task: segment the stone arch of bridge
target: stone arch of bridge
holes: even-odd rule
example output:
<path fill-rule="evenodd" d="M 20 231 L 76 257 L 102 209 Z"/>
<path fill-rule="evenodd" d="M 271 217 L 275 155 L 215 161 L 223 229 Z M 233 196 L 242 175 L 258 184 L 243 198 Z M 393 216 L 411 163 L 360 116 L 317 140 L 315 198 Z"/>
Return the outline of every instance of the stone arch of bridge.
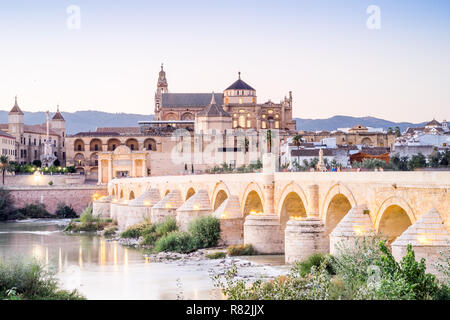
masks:
<path fill-rule="evenodd" d="M 416 221 L 415 213 L 412 208 L 408 203 L 408 202 L 401 198 L 396 196 L 392 196 L 383 201 L 375 216 L 375 230 L 388 238 L 388 243 L 391 243 L 412 224 Z"/>
<path fill-rule="evenodd" d="M 248 184 L 244 190 L 241 202 L 241 212 L 243 217 L 245 217 L 252 212 L 259 213 L 263 212 L 264 208 L 264 201 L 265 201 L 262 190 L 256 182 L 253 181 Z"/>
<path fill-rule="evenodd" d="M 213 206 L 214 212 L 231 194 L 227 185 L 222 181 L 219 181 L 215 186 L 212 193 L 211 198 L 211 203 Z"/>
<path fill-rule="evenodd" d="M 279 217 L 283 231 L 290 217 L 306 217 L 307 213 L 308 204 L 308 200 L 305 192 L 299 185 L 292 181 L 286 185 L 281 193 L 280 200 L 278 203 L 277 213 Z"/>
<path fill-rule="evenodd" d="M 193 187 L 189 187 L 187 191 L 186 190 L 185 201 L 186 201 L 196 193 L 195 189 Z"/>
<path fill-rule="evenodd" d="M 347 198 L 350 203 L 351 207 L 353 207 L 357 206 L 357 202 L 354 196 L 352 191 L 344 184 L 340 182 L 339 182 L 335 184 L 328 190 L 320 207 L 320 216 L 324 222 L 326 219 L 327 210 L 331 202 L 335 196 L 341 194 Z"/>

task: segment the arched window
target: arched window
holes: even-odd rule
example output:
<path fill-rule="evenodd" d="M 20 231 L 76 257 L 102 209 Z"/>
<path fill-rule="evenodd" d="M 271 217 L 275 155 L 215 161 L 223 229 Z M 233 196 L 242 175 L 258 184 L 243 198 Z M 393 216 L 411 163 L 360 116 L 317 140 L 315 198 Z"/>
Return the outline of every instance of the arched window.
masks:
<path fill-rule="evenodd" d="M 244 115 L 240 115 L 242 116 L 239 116 L 239 126 L 243 128 L 245 128 L 246 123 L 246 119 Z"/>

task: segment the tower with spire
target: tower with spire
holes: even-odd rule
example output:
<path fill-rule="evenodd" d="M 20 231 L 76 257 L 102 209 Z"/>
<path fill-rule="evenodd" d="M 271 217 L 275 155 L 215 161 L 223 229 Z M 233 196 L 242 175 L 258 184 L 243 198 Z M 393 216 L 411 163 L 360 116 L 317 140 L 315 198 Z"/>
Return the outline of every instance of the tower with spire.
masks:
<path fill-rule="evenodd" d="M 157 85 L 157 90 L 155 94 L 155 120 L 161 120 L 159 115 L 161 107 L 162 98 L 162 94 L 164 93 L 168 93 L 168 84 L 166 76 L 166 72 L 164 70 L 164 66 L 165 65 L 161 64 L 161 70 L 159 74 Z"/>
<path fill-rule="evenodd" d="M 50 125 L 51 129 L 59 134 L 61 138 L 60 138 L 57 146 L 56 147 L 57 154 L 60 155 L 62 160 L 60 161 L 62 165 L 65 165 L 66 159 L 65 149 L 66 129 L 66 122 L 61 112 L 60 111 L 60 107 L 61 106 L 57 105 L 57 110 L 53 117 L 52 118 Z"/>
<path fill-rule="evenodd" d="M 15 103 L 13 107 L 10 111 L 8 115 L 8 133 L 16 137 L 16 141 L 20 141 L 20 138 L 23 136 L 24 132 L 24 114 L 20 108 L 18 104 L 18 99 L 16 95 L 15 99 Z"/>
<path fill-rule="evenodd" d="M 65 138 L 66 132 L 66 122 L 63 116 L 60 111 L 60 107 L 61 106 L 57 105 L 57 110 L 53 117 L 52 116 L 51 125 L 51 129 L 57 132 L 61 135 L 62 138 Z"/>

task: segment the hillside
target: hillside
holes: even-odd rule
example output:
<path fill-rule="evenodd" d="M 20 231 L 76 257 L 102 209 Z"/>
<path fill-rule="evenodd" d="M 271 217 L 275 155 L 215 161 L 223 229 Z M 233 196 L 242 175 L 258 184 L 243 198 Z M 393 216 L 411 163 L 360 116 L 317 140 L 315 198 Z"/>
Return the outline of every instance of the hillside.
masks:
<path fill-rule="evenodd" d="M 97 127 L 122 126 L 137 126 L 138 121 L 152 120 L 154 115 L 146 115 L 123 113 L 111 113 L 96 111 L 78 111 L 74 113 L 61 112 L 66 120 L 67 130 L 68 134 L 73 134 L 82 131 L 95 131 Z M 335 130 L 338 128 L 352 127 L 358 124 L 370 127 L 388 129 L 386 128 L 398 126 L 404 131 L 407 127 L 422 126 L 424 123 L 415 124 L 406 122 L 394 122 L 382 119 L 371 117 L 334 116 L 326 119 L 307 119 L 295 118 L 298 130 L 316 131 L 317 130 Z M 45 122 L 45 112 L 25 112 L 25 123 L 30 124 L 37 124 Z M 0 111 L 0 123 L 7 123 L 8 119 L 8 111 Z"/>

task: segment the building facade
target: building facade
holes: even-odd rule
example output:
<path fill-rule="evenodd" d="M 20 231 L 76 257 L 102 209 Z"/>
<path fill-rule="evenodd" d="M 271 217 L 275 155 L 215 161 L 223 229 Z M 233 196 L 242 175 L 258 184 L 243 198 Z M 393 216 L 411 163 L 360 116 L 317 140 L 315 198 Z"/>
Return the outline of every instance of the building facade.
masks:
<path fill-rule="evenodd" d="M 299 131 L 300 134 L 306 142 L 319 142 L 324 139 L 332 137 L 336 138 L 336 145 L 362 145 L 366 147 L 387 147 L 392 148 L 395 142 L 396 137 L 395 133 L 382 132 L 378 131 L 371 131 L 366 127 L 362 125 L 357 125 L 345 131 L 341 130 L 331 131 L 321 131 L 317 132 L 305 131 Z"/>
<path fill-rule="evenodd" d="M 8 115 L 8 123 L 0 124 L 0 130 L 4 131 L 15 138 L 15 149 L 14 156 L 15 160 L 21 164 L 31 164 L 33 161 L 40 160 L 44 152 L 44 141 L 47 135 L 47 123 L 35 125 L 28 125 L 24 123 L 24 114 L 20 108 L 16 97 L 14 105 Z M 66 162 L 65 140 L 66 134 L 66 125 L 65 120 L 59 110 L 59 105 L 57 111 L 50 122 L 49 134 L 49 138 L 52 142 L 54 155 L 56 156 L 62 166 L 65 166 Z"/>
<path fill-rule="evenodd" d="M 220 94 L 215 94 L 214 99 L 216 104 L 223 108 L 224 111 L 232 116 L 232 129 L 253 129 L 255 130 L 264 129 L 296 130 L 296 125 L 292 118 L 293 101 L 292 96 L 292 92 L 279 103 L 275 103 L 270 100 L 262 104 L 258 104 L 256 90 L 242 80 L 240 72 L 237 80 Z M 162 66 L 159 74 L 155 96 L 155 121 L 194 121 L 197 114 L 202 112 L 209 106 L 211 99 L 211 93 L 170 93 L 168 89 L 168 83 L 164 69 Z"/>

